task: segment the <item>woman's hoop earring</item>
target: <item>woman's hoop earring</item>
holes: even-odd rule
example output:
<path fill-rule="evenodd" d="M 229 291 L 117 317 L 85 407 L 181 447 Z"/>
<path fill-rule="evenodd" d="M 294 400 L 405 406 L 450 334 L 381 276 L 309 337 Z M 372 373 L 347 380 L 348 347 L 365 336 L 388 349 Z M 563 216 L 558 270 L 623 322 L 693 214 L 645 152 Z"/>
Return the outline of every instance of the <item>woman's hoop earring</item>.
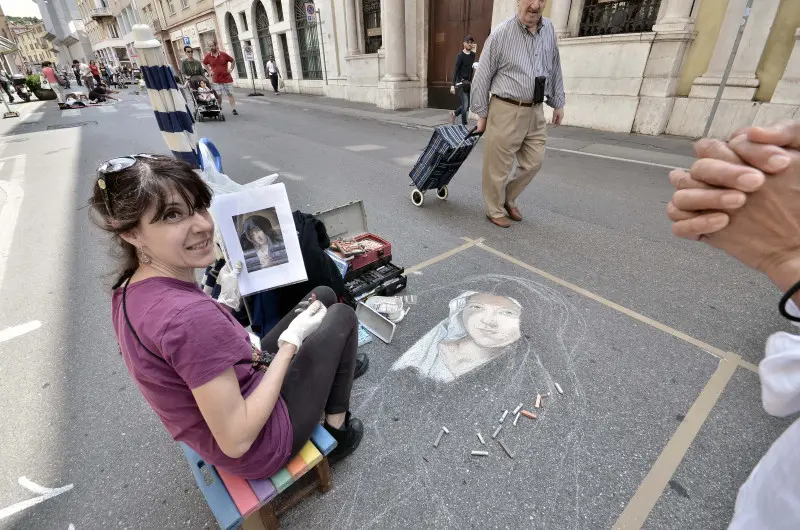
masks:
<path fill-rule="evenodd" d="M 144 252 L 143 247 L 139 247 L 138 250 L 139 258 L 142 264 L 150 264 L 152 260 L 151 259 L 148 255 Z"/>

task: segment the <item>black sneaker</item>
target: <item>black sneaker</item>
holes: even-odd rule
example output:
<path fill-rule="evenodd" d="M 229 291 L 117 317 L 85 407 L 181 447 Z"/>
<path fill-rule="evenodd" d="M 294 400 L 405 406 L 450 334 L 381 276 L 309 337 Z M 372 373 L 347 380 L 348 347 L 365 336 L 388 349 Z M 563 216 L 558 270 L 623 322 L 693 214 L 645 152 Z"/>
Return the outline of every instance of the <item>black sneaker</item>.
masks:
<path fill-rule="evenodd" d="M 238 115 L 238 113 L 236 109 L 233 109 L 232 112 L 233 115 Z"/>
<path fill-rule="evenodd" d="M 354 380 L 362 376 L 367 371 L 369 364 L 369 359 L 366 353 L 361 352 L 357 354 L 356 363 L 354 374 Z"/>
<path fill-rule="evenodd" d="M 325 422 L 324 427 L 332 436 L 337 442 L 337 446 L 328 456 L 328 460 L 331 465 L 348 456 L 357 449 L 363 436 L 363 424 L 359 419 L 352 417 L 349 411 L 346 414 L 345 422 L 341 428 L 335 428 Z"/>

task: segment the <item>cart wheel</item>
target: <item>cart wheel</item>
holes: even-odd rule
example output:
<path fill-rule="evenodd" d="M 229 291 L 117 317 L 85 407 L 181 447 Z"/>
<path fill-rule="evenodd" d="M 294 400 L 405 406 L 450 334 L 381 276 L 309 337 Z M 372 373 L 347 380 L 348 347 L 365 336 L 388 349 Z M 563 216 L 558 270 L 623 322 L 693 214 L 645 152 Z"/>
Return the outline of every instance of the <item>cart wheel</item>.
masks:
<path fill-rule="evenodd" d="M 226 119 L 224 114 L 220 114 L 219 117 L 219 118 L 221 121 L 225 121 Z"/>
<path fill-rule="evenodd" d="M 423 205 L 424 201 L 424 194 L 417 189 L 414 189 L 411 194 L 411 198 L 412 202 L 415 206 L 420 207 Z"/>
<path fill-rule="evenodd" d="M 198 115 L 197 120 L 198 122 L 202 122 L 204 121 L 204 117 L 202 115 Z"/>
<path fill-rule="evenodd" d="M 446 185 L 441 188 L 437 190 L 437 197 L 441 200 L 446 200 L 448 197 L 448 189 L 447 185 Z"/>

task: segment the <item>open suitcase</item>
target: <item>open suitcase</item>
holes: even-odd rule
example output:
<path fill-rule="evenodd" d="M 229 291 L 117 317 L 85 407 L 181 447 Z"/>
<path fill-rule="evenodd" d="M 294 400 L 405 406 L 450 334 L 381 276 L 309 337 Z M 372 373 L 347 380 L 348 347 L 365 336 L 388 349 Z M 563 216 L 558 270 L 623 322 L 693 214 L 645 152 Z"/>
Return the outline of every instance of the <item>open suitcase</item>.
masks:
<path fill-rule="evenodd" d="M 465 125 L 441 125 L 436 127 L 428 145 L 410 173 L 415 188 L 411 194 L 412 203 L 419 207 L 423 205 L 425 192 L 432 189 L 436 189 L 438 198 L 445 200 L 448 195 L 448 184 L 465 161 L 480 138 L 481 134 L 476 132 L 476 128 L 469 130 Z"/>
<path fill-rule="evenodd" d="M 337 264 L 344 262 L 344 267 L 339 266 L 344 279 L 345 289 L 344 301 L 354 307 L 360 301 L 372 295 L 390 296 L 404 289 L 407 284 L 407 278 L 404 274 L 404 269 L 392 263 L 392 247 L 390 242 L 368 231 L 366 214 L 363 202 L 359 200 L 328 210 L 315 213 L 314 216 L 324 224 L 332 245 L 328 252 Z M 336 250 L 337 243 L 343 240 L 348 240 L 363 246 L 364 252 L 357 255 L 346 257 Z"/>

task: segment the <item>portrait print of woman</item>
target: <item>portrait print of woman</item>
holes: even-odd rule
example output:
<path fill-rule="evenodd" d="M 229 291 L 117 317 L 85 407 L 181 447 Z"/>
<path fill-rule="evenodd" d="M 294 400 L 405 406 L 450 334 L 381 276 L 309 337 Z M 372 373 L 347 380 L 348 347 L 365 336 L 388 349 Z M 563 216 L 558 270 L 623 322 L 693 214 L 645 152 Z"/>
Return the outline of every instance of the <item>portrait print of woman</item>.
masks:
<path fill-rule="evenodd" d="M 265 215 L 254 214 L 247 217 L 240 230 L 240 242 L 244 253 L 246 270 L 250 273 L 283 264 L 288 263 L 288 258 L 285 246 L 280 231 L 280 227 Z M 234 223 L 238 225 L 237 218 L 234 218 Z"/>
<path fill-rule="evenodd" d="M 449 302 L 449 316 L 421 339 L 393 364 L 392 369 L 415 368 L 421 376 L 443 382 L 450 382 L 506 353 L 509 346 L 521 338 L 520 321 L 523 308 L 513 297 L 467 291 Z"/>

